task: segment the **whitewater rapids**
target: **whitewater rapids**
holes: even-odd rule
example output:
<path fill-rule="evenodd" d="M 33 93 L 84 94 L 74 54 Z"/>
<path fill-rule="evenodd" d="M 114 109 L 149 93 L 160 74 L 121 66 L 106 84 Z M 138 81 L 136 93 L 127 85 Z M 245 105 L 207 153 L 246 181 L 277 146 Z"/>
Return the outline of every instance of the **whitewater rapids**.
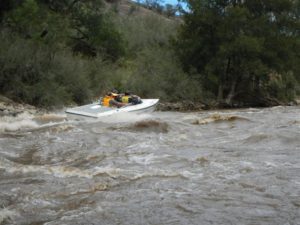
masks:
<path fill-rule="evenodd" d="M 262 109 L 252 108 L 239 110 L 207 111 L 189 113 L 159 112 L 138 115 L 129 113 L 98 119 L 69 118 L 63 113 L 46 114 L 42 116 L 35 116 L 24 113 L 16 117 L 0 117 L 0 224 L 26 225 L 33 224 L 56 225 L 123 224 L 130 225 L 153 224 L 161 225 L 170 224 L 175 225 L 196 224 L 207 225 L 211 224 L 268 225 L 300 225 L 300 107 L 275 107 Z"/>

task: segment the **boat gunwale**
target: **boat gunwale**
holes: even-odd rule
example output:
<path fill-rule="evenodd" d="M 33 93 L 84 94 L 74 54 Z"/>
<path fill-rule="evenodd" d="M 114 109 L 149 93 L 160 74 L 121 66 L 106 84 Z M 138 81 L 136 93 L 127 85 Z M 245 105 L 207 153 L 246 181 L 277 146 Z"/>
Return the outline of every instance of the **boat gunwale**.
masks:
<path fill-rule="evenodd" d="M 68 114 L 72 114 L 72 115 L 88 117 L 93 118 L 99 118 L 99 117 L 112 115 L 116 113 L 127 112 L 131 112 L 146 111 L 151 108 L 155 108 L 157 105 L 159 101 L 159 99 L 142 99 L 142 101 L 145 100 L 153 100 L 154 102 L 154 104 L 147 106 L 147 107 L 130 110 L 129 111 L 123 110 L 122 109 L 129 107 L 127 106 L 119 108 L 106 107 L 113 109 L 95 114 L 94 114 L 87 112 L 77 112 L 71 109 L 67 109 L 65 112 Z M 96 105 L 97 104 L 89 104 L 85 106 L 91 105 L 89 106 Z M 77 107 L 75 107 L 75 109 L 78 108 L 83 107 L 81 106 Z M 139 106 L 139 104 L 137 105 L 131 105 L 134 106 Z"/>

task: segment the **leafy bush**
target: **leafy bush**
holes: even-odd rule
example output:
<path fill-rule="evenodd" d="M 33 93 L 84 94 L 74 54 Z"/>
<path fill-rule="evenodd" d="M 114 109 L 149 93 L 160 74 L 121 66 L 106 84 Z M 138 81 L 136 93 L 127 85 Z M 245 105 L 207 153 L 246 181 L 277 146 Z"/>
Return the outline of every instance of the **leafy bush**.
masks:
<path fill-rule="evenodd" d="M 181 62 L 185 71 L 190 72 L 194 68 L 205 86 L 206 90 L 212 92 L 220 104 L 234 105 L 237 101 L 244 102 L 246 95 L 251 95 L 257 93 L 256 97 L 268 99 L 269 95 L 284 99 L 290 98 L 290 94 L 284 90 L 289 82 L 290 77 L 283 78 L 280 80 L 269 80 L 269 74 L 275 72 L 284 76 L 292 71 L 295 77 L 299 77 L 296 71 L 299 70 L 299 54 L 300 50 L 299 39 L 299 9 L 297 1 L 284 0 L 280 1 L 271 0 L 265 2 L 265 5 L 250 0 L 242 1 L 215 1 L 212 5 L 212 2 L 203 0 L 185 0 L 190 10 L 184 14 L 184 22 L 181 27 L 175 46 Z M 264 93 L 264 97 L 258 95 Z"/>
<path fill-rule="evenodd" d="M 22 101 L 42 107 L 58 106 L 74 102 L 78 104 L 82 104 L 97 96 L 102 95 L 109 89 L 116 88 L 124 91 L 128 89 L 143 97 L 155 97 L 170 101 L 175 101 L 190 98 L 197 101 L 202 94 L 200 85 L 182 71 L 173 55 L 170 49 L 169 43 L 170 37 L 174 36 L 178 23 L 150 12 L 143 15 L 120 16 L 105 9 L 102 0 L 90 1 L 68 1 L 26 0 L 14 5 L 7 14 L 3 24 L 5 28 L 0 34 L 0 66 L 0 92 L 18 101 Z M 73 55 L 74 51 L 81 54 Z M 125 49 L 127 43 L 127 55 Z"/>
<path fill-rule="evenodd" d="M 63 52 L 53 52 L 45 46 L 30 40 L 24 40 L 12 35 L 7 36 L 2 32 L 0 36 L 0 63 L 1 67 L 0 74 L 0 92 L 18 101 L 23 101 L 34 105 L 46 107 L 62 105 L 73 101 L 80 104 L 86 102 L 91 95 L 89 91 L 89 81 L 85 76 L 88 71 L 88 64 L 81 59 L 73 56 L 69 53 Z"/>
<path fill-rule="evenodd" d="M 140 15 L 134 15 L 123 18 L 124 17 L 120 17 L 118 22 L 118 26 L 126 41 L 128 46 L 128 55 L 134 57 L 138 57 L 138 53 L 144 49 L 148 48 L 157 47 L 159 48 L 168 46 L 170 38 L 176 34 L 176 28 L 178 25 L 176 21 L 169 20 L 163 17 L 160 17 L 154 14 L 147 14 L 142 16 Z"/>

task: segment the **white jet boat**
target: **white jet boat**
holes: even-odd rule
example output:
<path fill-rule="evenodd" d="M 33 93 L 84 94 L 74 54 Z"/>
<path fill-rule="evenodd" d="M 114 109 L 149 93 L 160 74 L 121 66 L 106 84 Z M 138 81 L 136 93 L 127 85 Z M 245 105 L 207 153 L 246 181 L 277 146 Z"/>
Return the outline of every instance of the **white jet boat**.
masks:
<path fill-rule="evenodd" d="M 152 112 L 156 109 L 155 108 L 159 101 L 159 99 L 142 99 L 142 103 L 134 105 L 129 105 L 121 107 L 120 108 L 103 106 L 102 105 L 98 103 L 94 103 L 77 107 L 71 108 L 66 110 L 66 113 L 73 114 L 81 116 L 84 116 L 98 118 L 103 116 L 107 116 L 123 112 L 135 112 L 137 113 Z"/>

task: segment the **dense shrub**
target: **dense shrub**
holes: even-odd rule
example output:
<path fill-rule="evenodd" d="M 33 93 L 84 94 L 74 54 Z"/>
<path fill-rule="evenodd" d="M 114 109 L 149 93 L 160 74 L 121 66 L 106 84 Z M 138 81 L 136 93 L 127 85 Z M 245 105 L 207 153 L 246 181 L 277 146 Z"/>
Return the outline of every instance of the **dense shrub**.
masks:
<path fill-rule="evenodd" d="M 175 46 L 184 70 L 190 73 L 193 69 L 199 74 L 199 78 L 204 84 L 206 91 L 211 91 L 221 105 L 225 104 L 231 106 L 238 102 L 247 102 L 246 96 L 253 96 L 252 100 L 265 98 L 265 100 L 277 98 L 290 100 L 296 89 L 296 80 L 299 75 L 300 53 L 299 34 L 299 1 L 284 0 L 278 1 L 272 0 L 263 2 L 250 0 L 240 1 L 223 1 L 187 0 L 186 2 L 190 10 L 183 15 L 184 22 L 181 26 Z M 281 74 L 275 79 L 273 74 Z"/>
<path fill-rule="evenodd" d="M 88 72 L 88 64 L 83 60 L 73 56 L 69 53 L 65 52 L 53 52 L 46 46 L 42 45 L 30 40 L 25 40 L 12 35 L 7 35 L 2 32 L 0 35 L 0 83 L 0 92 L 18 101 L 23 101 L 31 104 L 45 107 L 49 106 L 62 105 L 68 102 L 84 103 L 90 97 L 89 88 L 89 82 L 84 75 Z"/>
<path fill-rule="evenodd" d="M 155 47 L 160 48 L 164 48 L 169 45 L 170 38 L 176 34 L 176 28 L 179 24 L 175 21 L 171 20 L 158 16 L 154 14 L 147 14 L 142 16 L 140 15 L 134 15 L 123 18 L 119 18 L 117 22 L 122 33 L 123 34 L 128 46 L 128 52 L 129 56 L 138 57 L 139 52 L 145 49 Z"/>
<path fill-rule="evenodd" d="M 187 76 L 177 64 L 172 51 L 165 49 L 153 48 L 151 49 L 146 49 L 140 53 L 136 60 L 136 64 L 131 76 L 127 82 L 126 86 L 145 97 L 159 97 L 163 100 L 168 101 L 189 100 L 201 100 L 202 90 L 201 85 L 191 78 Z"/>

